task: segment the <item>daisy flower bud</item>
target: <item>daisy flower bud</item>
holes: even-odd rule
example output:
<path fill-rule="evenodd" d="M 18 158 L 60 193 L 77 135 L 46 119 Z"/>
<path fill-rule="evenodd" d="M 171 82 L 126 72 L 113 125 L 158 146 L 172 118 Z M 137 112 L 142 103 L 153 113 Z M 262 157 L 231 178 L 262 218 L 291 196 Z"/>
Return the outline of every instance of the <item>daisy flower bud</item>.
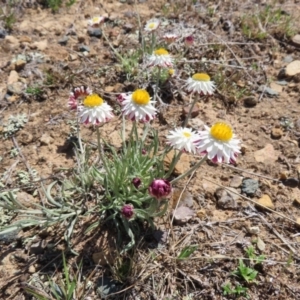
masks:
<path fill-rule="evenodd" d="M 171 193 L 172 189 L 171 184 L 168 180 L 162 179 L 154 179 L 150 185 L 148 189 L 150 195 L 158 199 L 167 198 Z"/>
<path fill-rule="evenodd" d="M 229 163 L 234 163 L 238 154 L 240 151 L 240 140 L 236 139 L 233 133 L 231 126 L 225 123 L 220 122 L 216 123 L 210 128 L 208 126 L 204 126 L 206 131 L 200 131 L 199 134 L 200 139 L 198 144 L 197 149 L 198 153 L 203 154 L 207 154 L 208 159 L 209 159 L 216 163 L 220 163 L 224 162 Z"/>
<path fill-rule="evenodd" d="M 73 89 L 70 93 L 69 99 L 68 102 L 68 107 L 72 110 L 76 110 L 78 106 L 78 101 L 87 96 L 92 94 L 92 90 L 89 87 L 85 86 L 82 86 L 74 88 Z"/>
<path fill-rule="evenodd" d="M 191 47 L 194 43 L 194 37 L 192 36 L 187 36 L 184 41 L 184 42 L 186 46 L 187 47 Z"/>
<path fill-rule="evenodd" d="M 122 216 L 129 220 L 130 219 L 134 216 L 134 206 L 131 204 L 126 204 L 122 207 L 121 212 Z"/>
<path fill-rule="evenodd" d="M 167 33 L 163 35 L 163 38 L 167 44 L 170 44 L 176 41 L 178 37 L 176 34 L 171 33 Z"/>
<path fill-rule="evenodd" d="M 132 183 L 135 187 L 136 188 L 138 189 L 141 184 L 142 183 L 140 178 L 134 178 L 132 181 Z"/>

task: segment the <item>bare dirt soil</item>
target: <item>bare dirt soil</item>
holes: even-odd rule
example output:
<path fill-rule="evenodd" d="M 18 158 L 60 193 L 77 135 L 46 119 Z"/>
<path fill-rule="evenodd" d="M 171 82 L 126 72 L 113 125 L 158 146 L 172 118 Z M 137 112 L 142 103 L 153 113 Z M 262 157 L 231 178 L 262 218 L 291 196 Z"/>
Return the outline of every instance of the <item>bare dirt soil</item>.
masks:
<path fill-rule="evenodd" d="M 189 104 L 189 96 L 181 89 L 183 80 L 197 72 L 207 72 L 217 85 L 216 93 L 204 101 L 199 101 L 195 115 L 188 124 L 195 129 L 202 129 L 203 124 L 211 125 L 220 120 L 231 124 L 237 137 L 242 140 L 242 152 L 234 166 L 206 164 L 190 178 L 180 181 L 176 188 L 185 190 L 184 199 L 192 199 L 189 205 L 196 214 L 186 222 L 170 225 L 171 205 L 166 217 L 155 220 L 157 231 L 143 237 L 135 251 L 126 257 L 114 257 L 110 231 L 106 228 L 87 236 L 82 233 L 91 220 L 84 220 L 74 231 L 73 249 L 80 255 L 65 254 L 73 277 L 82 259 L 83 265 L 81 272 L 89 284 L 77 283 L 80 291 L 73 299 L 101 299 L 99 288 L 108 280 L 110 299 L 247 299 L 300 299 L 300 193 L 299 189 L 300 159 L 299 147 L 300 143 L 300 65 L 291 71 L 284 69 L 293 62 L 299 60 L 300 42 L 294 39 L 300 29 L 296 25 L 300 16 L 300 3 L 296 1 L 168 1 L 100 1 L 77 1 L 68 7 L 65 3 L 55 12 L 38 1 L 22 1 L 10 4 L 2 0 L 2 14 L 0 26 L 0 170 L 2 193 L 19 187 L 18 196 L 24 205 L 39 203 L 40 199 L 30 183 L 33 179 L 44 180 L 46 185 L 54 179 L 68 177 L 68 170 L 76 167 L 76 160 L 69 146 L 68 139 L 74 128 L 74 114 L 67 109 L 67 100 L 73 87 L 88 85 L 114 107 L 116 118 L 101 127 L 102 137 L 117 148 L 121 146 L 118 132 L 121 123 L 120 110 L 116 97 L 120 93 L 138 88 L 143 81 L 137 77 L 139 66 L 134 66 L 128 75 L 103 36 L 93 36 L 87 25 L 88 20 L 95 15 L 106 16 L 103 28 L 113 47 L 123 56 L 140 46 L 138 16 L 143 27 L 152 16 L 162 20 L 158 35 L 171 31 L 181 36 L 170 51 L 176 58 L 176 77 L 170 78 L 161 95 L 164 104 L 158 104 L 159 115 L 151 126 L 158 129 L 162 145 L 169 130 L 182 124 L 184 110 Z M 14 236 L 0 236 L 0 299 L 36 299 L 26 291 L 26 286 L 46 292 L 46 299 L 54 299 L 44 288 L 50 277 L 57 283 L 62 277 L 61 251 L 66 250 L 61 226 L 46 229 L 34 228 L 22 230 Z M 239 267 L 239 258 L 244 258 L 249 268 L 258 272 L 254 281 L 247 282 L 242 276 L 232 274 Z M 23 127 L 11 136 L 6 134 L 9 117 L 25 114 L 27 119 Z M 82 127 L 83 143 L 94 147 L 98 141 L 93 127 Z M 197 162 L 200 158 L 184 154 L 177 167 L 185 169 Z M 185 246 L 196 245 L 196 251 L 187 259 L 179 262 L 176 258 Z M 16 217 L 2 209 L 0 224 L 2 228 Z M 183 38 L 191 35 L 195 38 L 194 45 L 186 51 Z M 226 292 L 224 287 L 227 283 L 233 288 L 244 287 L 247 292 Z M 106 266 L 101 256 L 104 248 L 110 264 Z M 261 255 L 265 255 L 262 264 L 254 260 Z M 247 253 L 254 247 L 254 256 Z M 15 18 L 11 23 L 10 14 Z"/>

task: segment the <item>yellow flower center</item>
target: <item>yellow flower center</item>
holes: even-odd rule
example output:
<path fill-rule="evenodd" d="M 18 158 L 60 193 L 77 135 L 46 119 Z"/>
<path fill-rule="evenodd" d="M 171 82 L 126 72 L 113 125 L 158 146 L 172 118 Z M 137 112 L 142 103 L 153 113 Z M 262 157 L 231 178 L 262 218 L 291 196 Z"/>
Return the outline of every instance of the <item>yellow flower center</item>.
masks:
<path fill-rule="evenodd" d="M 183 132 L 183 136 L 187 138 L 190 138 L 191 137 L 191 133 L 189 132 Z"/>
<path fill-rule="evenodd" d="M 164 55 L 168 55 L 169 54 L 168 51 L 163 48 L 160 48 L 154 51 L 155 56 L 156 55 L 160 55 L 158 56 Z"/>
<path fill-rule="evenodd" d="M 100 18 L 98 17 L 93 17 L 92 20 L 93 23 L 99 22 Z"/>
<path fill-rule="evenodd" d="M 148 25 L 150 29 L 154 29 L 156 27 L 156 23 L 151 23 Z"/>
<path fill-rule="evenodd" d="M 168 72 L 170 76 L 174 75 L 175 71 L 174 69 L 169 69 Z"/>
<path fill-rule="evenodd" d="M 147 105 L 150 101 L 150 96 L 148 92 L 146 90 L 142 89 L 137 89 L 132 95 L 132 100 L 135 104 L 142 105 Z"/>
<path fill-rule="evenodd" d="M 192 78 L 193 79 L 199 81 L 210 81 L 210 76 L 204 73 L 197 73 L 193 75 Z"/>
<path fill-rule="evenodd" d="M 84 106 L 91 107 L 101 106 L 103 103 L 104 102 L 103 99 L 96 94 L 91 94 L 93 95 L 89 95 L 84 99 L 83 104 Z"/>
<path fill-rule="evenodd" d="M 225 123 L 219 122 L 217 123 L 216 123 L 211 127 L 210 132 L 211 136 L 215 139 L 223 142 L 227 142 L 232 139 L 233 134 L 231 126 Z"/>

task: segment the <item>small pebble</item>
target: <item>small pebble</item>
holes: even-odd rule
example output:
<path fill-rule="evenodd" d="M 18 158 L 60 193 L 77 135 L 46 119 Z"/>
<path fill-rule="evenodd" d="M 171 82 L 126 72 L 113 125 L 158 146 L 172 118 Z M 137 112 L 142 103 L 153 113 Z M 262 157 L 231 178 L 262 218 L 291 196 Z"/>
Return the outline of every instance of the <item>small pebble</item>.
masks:
<path fill-rule="evenodd" d="M 283 133 L 282 129 L 280 128 L 274 127 L 273 129 L 272 127 L 271 136 L 273 139 L 280 139 L 282 137 Z"/>
<path fill-rule="evenodd" d="M 36 268 L 32 265 L 30 266 L 29 267 L 28 271 L 31 275 L 32 274 L 36 272 Z"/>
<path fill-rule="evenodd" d="M 103 37 L 102 36 L 102 30 L 98 28 L 89 28 L 87 31 L 88 35 L 91 36 L 99 38 Z"/>
<path fill-rule="evenodd" d="M 5 38 L 6 34 L 7 36 L 7 31 L 5 29 L 1 28 L 0 29 L 0 38 Z"/>
<path fill-rule="evenodd" d="M 69 39 L 69 37 L 67 36 L 65 36 L 59 40 L 58 43 L 61 45 L 67 45 L 67 43 Z"/>
<path fill-rule="evenodd" d="M 230 182 L 230 187 L 236 188 L 240 187 L 242 183 L 243 177 L 239 176 L 238 177 L 237 175 L 233 177 Z"/>

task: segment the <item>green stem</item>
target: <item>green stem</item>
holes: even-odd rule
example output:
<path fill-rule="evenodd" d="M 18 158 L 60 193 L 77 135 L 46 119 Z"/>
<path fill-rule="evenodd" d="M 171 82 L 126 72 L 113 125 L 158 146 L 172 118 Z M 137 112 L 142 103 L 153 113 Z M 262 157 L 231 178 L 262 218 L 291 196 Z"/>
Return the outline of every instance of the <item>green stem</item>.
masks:
<path fill-rule="evenodd" d="M 175 167 L 181 156 L 183 152 L 184 151 L 179 151 L 178 155 L 175 157 L 176 154 L 175 154 L 173 159 L 172 160 L 171 164 L 168 171 L 166 175 L 166 179 L 167 178 L 173 173 Z"/>
<path fill-rule="evenodd" d="M 97 143 L 99 155 L 99 158 L 97 162 L 98 163 L 100 159 L 101 159 L 104 166 L 107 172 L 107 167 L 106 162 L 104 158 L 103 152 L 101 144 L 101 140 L 99 126 L 96 126 L 97 138 Z"/>
<path fill-rule="evenodd" d="M 184 122 L 183 127 L 186 127 L 188 123 L 188 121 L 192 113 L 192 111 L 197 100 L 198 100 L 198 96 L 196 96 L 191 105 L 188 113 Z"/>
<path fill-rule="evenodd" d="M 154 31 L 152 31 L 151 40 L 151 54 L 153 52 L 155 45 L 155 35 Z"/>
<path fill-rule="evenodd" d="M 157 96 L 158 92 L 160 79 L 161 73 L 161 69 L 162 68 L 158 67 L 157 77 L 155 89 L 154 95 L 154 99 L 152 100 L 156 101 Z"/>
<path fill-rule="evenodd" d="M 142 142 L 143 144 L 148 134 L 150 126 L 150 123 L 148 122 L 146 122 L 144 126 L 144 129 L 142 138 Z"/>
<path fill-rule="evenodd" d="M 124 59 L 123 58 L 113 46 L 110 42 L 103 29 L 102 30 L 102 34 L 104 38 L 108 44 L 109 46 L 117 57 L 118 57 L 123 65 L 126 64 L 126 60 Z"/>
<path fill-rule="evenodd" d="M 121 136 L 124 150 L 126 147 L 126 141 L 125 143 L 126 135 L 126 128 L 125 117 L 122 113 L 122 127 Z"/>
<path fill-rule="evenodd" d="M 173 184 L 180 180 L 181 179 L 189 175 L 193 172 L 204 163 L 207 159 L 207 153 L 196 165 L 191 168 L 186 172 L 182 174 L 176 178 L 171 181 L 171 184 Z"/>

